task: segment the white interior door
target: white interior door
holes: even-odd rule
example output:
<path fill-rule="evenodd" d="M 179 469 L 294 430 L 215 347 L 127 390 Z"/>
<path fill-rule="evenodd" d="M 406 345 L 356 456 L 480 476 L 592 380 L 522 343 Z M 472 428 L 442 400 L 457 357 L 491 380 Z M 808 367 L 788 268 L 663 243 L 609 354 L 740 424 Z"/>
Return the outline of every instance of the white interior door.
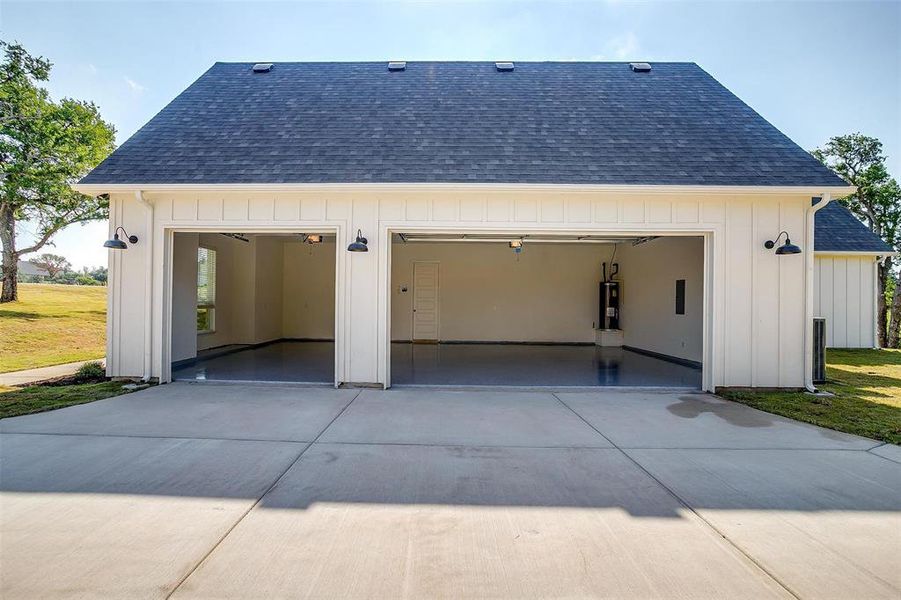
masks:
<path fill-rule="evenodd" d="M 414 262 L 413 269 L 413 341 L 438 341 L 438 323 L 439 313 L 438 300 L 439 262 Z"/>

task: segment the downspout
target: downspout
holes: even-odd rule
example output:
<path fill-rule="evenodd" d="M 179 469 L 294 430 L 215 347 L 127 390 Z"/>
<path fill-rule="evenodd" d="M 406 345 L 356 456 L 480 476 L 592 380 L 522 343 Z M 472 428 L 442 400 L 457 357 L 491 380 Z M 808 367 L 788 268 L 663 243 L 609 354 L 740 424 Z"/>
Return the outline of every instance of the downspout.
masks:
<path fill-rule="evenodd" d="M 148 245 L 145 256 L 145 310 L 143 371 L 142 382 L 148 382 L 152 376 L 152 344 L 153 286 L 152 274 L 153 270 L 153 225 L 154 211 L 153 204 L 145 199 L 141 190 L 136 190 L 134 195 L 137 202 L 145 207 L 145 238 Z"/>
<path fill-rule="evenodd" d="M 813 284 L 814 280 L 815 258 L 814 240 L 815 230 L 815 214 L 832 200 L 830 193 L 823 193 L 820 202 L 813 204 L 807 209 L 806 236 L 806 242 L 808 249 L 805 255 L 805 298 L 806 302 L 805 311 L 804 348 L 805 352 L 804 361 L 804 386 L 810 392 L 816 391 L 813 381 L 813 328 L 814 294 Z"/>

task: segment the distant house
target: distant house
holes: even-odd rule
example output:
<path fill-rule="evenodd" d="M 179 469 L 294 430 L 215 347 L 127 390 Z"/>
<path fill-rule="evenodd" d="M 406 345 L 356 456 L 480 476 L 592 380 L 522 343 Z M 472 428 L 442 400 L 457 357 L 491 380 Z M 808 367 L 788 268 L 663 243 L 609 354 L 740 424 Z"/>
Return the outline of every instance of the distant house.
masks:
<path fill-rule="evenodd" d="M 49 272 L 46 270 L 29 261 L 23 260 L 19 260 L 17 264 L 18 274 L 33 277 L 39 277 L 41 278 L 49 276 Z"/>
<path fill-rule="evenodd" d="M 816 213 L 815 230 L 814 317 L 826 318 L 826 343 L 828 347 L 845 348 L 877 348 L 877 312 L 876 307 L 878 287 L 877 263 L 895 252 L 889 245 L 873 233 L 838 201 L 830 203 Z"/>
<path fill-rule="evenodd" d="M 226 356 L 219 376 L 234 379 L 390 386 L 402 383 L 689 386 L 706 390 L 732 386 L 812 388 L 813 318 L 822 313 L 830 320 L 832 345 L 871 345 L 872 313 L 859 310 L 873 301 L 872 266 L 884 247 L 848 251 L 820 243 L 833 222 L 816 216 L 855 190 L 693 63 L 616 63 L 371 62 L 365 63 L 216 63 L 75 187 L 86 194 L 110 194 L 110 227 L 108 373 L 171 380 L 187 361 L 203 361 L 209 350 L 244 345 L 240 354 Z M 198 370 L 208 380 L 218 376 L 211 363 Z"/>

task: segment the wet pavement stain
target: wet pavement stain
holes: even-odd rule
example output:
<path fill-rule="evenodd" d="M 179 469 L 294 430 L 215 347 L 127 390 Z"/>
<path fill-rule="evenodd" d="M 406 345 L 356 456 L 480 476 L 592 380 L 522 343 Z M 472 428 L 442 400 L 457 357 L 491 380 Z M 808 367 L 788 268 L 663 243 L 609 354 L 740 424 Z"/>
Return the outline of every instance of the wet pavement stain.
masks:
<path fill-rule="evenodd" d="M 711 402 L 692 396 L 681 396 L 679 402 L 667 406 L 667 410 L 673 415 L 683 418 L 695 418 L 706 413 L 712 414 L 735 426 L 749 428 L 758 428 L 772 426 L 774 421 L 770 415 L 738 405 L 725 403 Z"/>

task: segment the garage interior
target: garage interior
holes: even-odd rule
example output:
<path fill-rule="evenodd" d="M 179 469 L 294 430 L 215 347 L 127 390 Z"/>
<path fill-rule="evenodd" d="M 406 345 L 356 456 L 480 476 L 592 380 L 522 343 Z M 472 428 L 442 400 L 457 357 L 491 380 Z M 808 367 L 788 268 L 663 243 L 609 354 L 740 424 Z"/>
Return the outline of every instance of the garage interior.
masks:
<path fill-rule="evenodd" d="M 611 386 L 700 387 L 703 338 L 704 241 L 702 237 L 615 237 L 596 235 L 520 235 L 394 233 L 392 237 L 391 274 L 391 385 L 510 386 Z"/>
<path fill-rule="evenodd" d="M 206 233 L 176 232 L 173 239 L 172 270 L 172 327 L 171 342 L 172 374 L 173 380 L 333 383 L 335 362 L 335 235 L 312 232 L 289 232 L 274 234 Z"/>

